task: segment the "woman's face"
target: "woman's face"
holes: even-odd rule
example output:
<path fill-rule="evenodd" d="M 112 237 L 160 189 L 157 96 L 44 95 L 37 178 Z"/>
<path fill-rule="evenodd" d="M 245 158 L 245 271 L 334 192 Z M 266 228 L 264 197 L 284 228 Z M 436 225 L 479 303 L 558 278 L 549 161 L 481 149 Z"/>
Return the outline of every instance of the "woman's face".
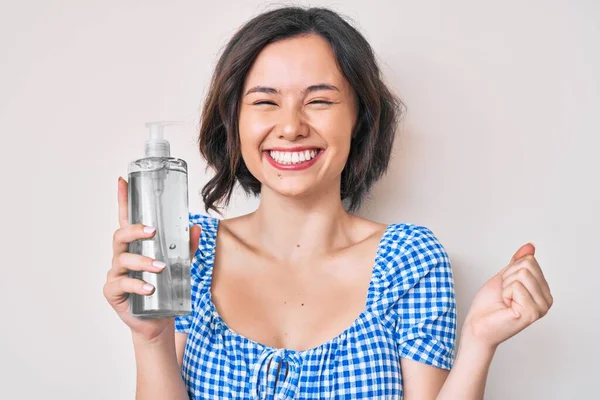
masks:
<path fill-rule="evenodd" d="M 282 40 L 266 46 L 257 57 L 246 78 L 240 104 L 239 129 L 242 157 L 252 175 L 271 190 L 286 196 L 298 196 L 318 193 L 323 189 L 338 184 L 350 150 L 351 136 L 357 117 L 357 100 L 354 92 L 338 68 L 332 49 L 324 39 L 317 35 L 311 35 Z"/>

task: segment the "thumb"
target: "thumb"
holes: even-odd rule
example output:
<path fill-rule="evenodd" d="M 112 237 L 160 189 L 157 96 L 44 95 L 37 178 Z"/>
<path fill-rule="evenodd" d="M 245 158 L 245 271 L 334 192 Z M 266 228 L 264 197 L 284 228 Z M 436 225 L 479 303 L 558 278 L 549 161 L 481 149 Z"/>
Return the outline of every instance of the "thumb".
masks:
<path fill-rule="evenodd" d="M 535 246 L 531 243 L 529 242 L 528 244 L 522 245 L 512 257 L 509 263 L 497 273 L 497 275 L 501 275 L 515 262 L 521 258 L 527 255 L 535 255 Z"/>
<path fill-rule="evenodd" d="M 526 244 L 521 246 L 513 256 L 510 261 L 509 265 L 513 263 L 523 257 L 529 255 L 535 255 L 535 247 L 532 243 L 528 243 Z"/>
<path fill-rule="evenodd" d="M 193 257 L 195 254 L 198 248 L 199 244 L 199 240 L 201 232 L 201 227 L 198 225 L 193 225 L 190 229 L 190 246 L 191 256 Z"/>

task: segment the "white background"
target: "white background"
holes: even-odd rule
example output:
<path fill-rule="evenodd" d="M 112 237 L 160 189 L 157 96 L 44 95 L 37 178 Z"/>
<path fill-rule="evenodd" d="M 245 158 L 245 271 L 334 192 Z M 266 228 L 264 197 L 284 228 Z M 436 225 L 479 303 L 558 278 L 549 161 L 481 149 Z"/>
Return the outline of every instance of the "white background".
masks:
<path fill-rule="evenodd" d="M 387 81 L 409 107 L 388 175 L 379 183 L 360 214 L 383 222 L 412 222 L 430 227 L 449 251 L 455 273 L 460 323 L 466 314 L 471 298 L 484 281 L 505 265 L 520 245 L 532 240 L 555 297 L 555 305 L 547 317 L 499 347 L 489 375 L 486 399 L 592 399 L 599 392 L 600 325 L 598 321 L 600 164 L 597 154 L 600 147 L 600 3 L 593 1 L 421 1 L 315 2 L 311 5 L 329 5 L 352 18 L 375 49 Z M 165 119 L 186 120 L 189 127 L 168 130 L 173 155 L 189 161 L 190 210 L 202 212 L 200 191 L 208 176 L 195 144 L 200 106 L 219 52 L 236 29 L 254 15 L 274 5 L 257 1 L 2 1 L 0 9 L 0 151 L 2 159 L 2 244 L 0 372 L 0 399 L 133 399 L 135 387 L 135 367 L 130 334 L 102 297 L 102 288 L 112 255 L 112 234 L 117 227 L 117 176 L 126 176 L 128 162 L 142 155 L 146 121 Z M 253 211 L 257 202 L 237 193 L 227 216 Z"/>

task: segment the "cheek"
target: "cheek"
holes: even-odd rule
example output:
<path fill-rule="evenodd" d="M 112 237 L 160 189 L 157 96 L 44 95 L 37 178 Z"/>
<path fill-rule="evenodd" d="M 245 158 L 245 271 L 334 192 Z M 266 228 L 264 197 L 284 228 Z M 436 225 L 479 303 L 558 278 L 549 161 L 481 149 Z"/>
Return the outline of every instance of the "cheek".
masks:
<path fill-rule="evenodd" d="M 241 151 L 241 155 L 249 171 L 256 177 L 256 175 L 260 170 L 261 157 L 262 155 L 259 150 L 262 142 L 265 136 L 265 129 L 264 124 L 251 115 L 241 112 L 239 120 L 239 136 Z"/>
<path fill-rule="evenodd" d="M 239 118 L 239 124 L 240 140 L 249 144 L 253 144 L 258 145 L 264 138 L 269 129 L 269 123 L 261 113 L 251 112 L 245 112 L 243 107 Z"/>
<path fill-rule="evenodd" d="M 255 139 L 256 135 L 253 135 L 246 126 L 244 129 L 240 129 L 240 140 L 241 154 L 244 161 L 249 168 L 251 168 L 252 164 L 256 164 L 259 160 L 260 152 L 259 154 L 258 148 L 259 142 Z"/>
<path fill-rule="evenodd" d="M 332 169 L 336 175 L 341 174 L 347 163 L 350 149 L 350 145 L 349 141 L 345 136 L 342 138 L 340 138 L 340 142 L 336 144 L 335 150 L 335 154 L 332 154 Z"/>
<path fill-rule="evenodd" d="M 325 118 L 322 114 L 319 118 L 314 118 L 312 123 L 315 128 L 322 136 L 327 143 L 331 152 L 330 159 L 331 164 L 335 164 L 336 169 L 342 170 L 345 165 L 350 150 L 352 130 L 352 116 L 345 110 L 340 110 L 340 112 L 332 113 Z"/>

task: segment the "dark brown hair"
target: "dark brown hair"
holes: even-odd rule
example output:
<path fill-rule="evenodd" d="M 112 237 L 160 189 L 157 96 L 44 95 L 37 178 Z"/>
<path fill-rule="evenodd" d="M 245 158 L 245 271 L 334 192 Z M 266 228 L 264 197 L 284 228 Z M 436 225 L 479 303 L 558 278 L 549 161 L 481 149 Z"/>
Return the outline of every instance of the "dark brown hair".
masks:
<path fill-rule="evenodd" d="M 305 8 L 293 6 L 265 12 L 251 19 L 237 31 L 227 44 L 215 67 L 210 86 L 202 111 L 198 142 L 201 154 L 216 174 L 204 187 L 202 193 L 206 211 L 210 209 L 219 212 L 217 204 L 228 205 L 236 182 L 250 195 L 259 196 L 262 184 L 250 173 L 241 156 L 238 125 L 239 105 L 246 76 L 255 59 L 263 48 L 269 44 L 288 38 L 311 34 L 321 35 L 331 45 L 341 71 L 357 95 L 359 105 L 357 122 L 355 126 L 349 156 L 341 176 L 341 197 L 350 212 L 358 209 L 369 189 L 387 170 L 397 126 L 405 106 L 383 83 L 373 50 L 365 38 L 336 12 L 325 8 Z"/>

